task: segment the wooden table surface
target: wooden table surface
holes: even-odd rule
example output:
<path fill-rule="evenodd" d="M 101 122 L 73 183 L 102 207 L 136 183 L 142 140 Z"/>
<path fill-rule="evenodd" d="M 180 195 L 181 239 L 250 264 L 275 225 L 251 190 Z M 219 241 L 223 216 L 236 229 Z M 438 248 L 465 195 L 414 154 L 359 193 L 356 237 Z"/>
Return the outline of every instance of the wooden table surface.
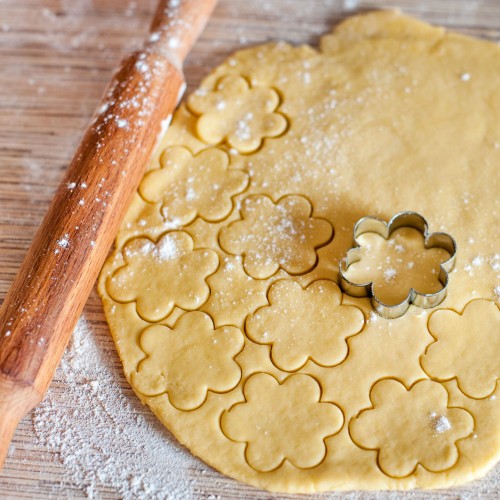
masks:
<path fill-rule="evenodd" d="M 121 56 L 139 44 L 145 34 L 155 6 L 155 0 L 0 0 L 0 298 L 4 297 L 38 226 L 67 164 L 70 160 L 98 100 Z M 320 35 L 328 31 L 341 19 L 352 13 L 372 8 L 395 7 L 426 20 L 461 32 L 500 42 L 500 0 L 371 0 L 221 0 L 208 27 L 187 61 L 185 71 L 189 88 L 193 89 L 204 75 L 233 51 L 243 46 L 281 39 L 296 43 L 316 43 Z M 15 436 L 12 449 L 0 477 L 0 498 L 83 498 L 87 493 L 77 484 L 72 484 L 56 451 L 44 449 L 34 430 L 33 415 L 28 415 L 22 422 Z M 195 486 L 193 498 L 286 498 L 266 494 L 227 479 L 199 462 L 194 470 Z M 350 498 L 500 498 L 500 469 L 498 465 L 486 478 L 461 488 L 428 493 L 392 493 L 385 494 L 353 493 Z M 119 364 L 107 327 L 99 298 L 94 291 L 86 306 L 84 314 L 103 353 L 115 364 Z M 67 401 L 69 388 L 57 378 L 50 389 L 63 404 Z M 98 498 L 118 498 L 124 496 L 104 485 L 97 490 Z M 148 412 L 128 390 L 128 400 L 136 413 Z M 126 387 L 123 376 L 118 382 Z"/>

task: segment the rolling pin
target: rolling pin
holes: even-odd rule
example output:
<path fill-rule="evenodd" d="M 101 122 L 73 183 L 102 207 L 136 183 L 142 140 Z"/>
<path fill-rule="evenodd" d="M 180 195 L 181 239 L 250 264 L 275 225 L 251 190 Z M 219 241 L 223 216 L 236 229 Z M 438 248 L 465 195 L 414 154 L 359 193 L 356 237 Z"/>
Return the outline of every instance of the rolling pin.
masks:
<path fill-rule="evenodd" d="M 0 469 L 4 462 L 11 439 L 20 420 L 43 399 L 74 328 L 115 237 L 122 219 L 144 173 L 159 138 L 164 131 L 185 89 L 182 63 L 210 17 L 217 0 L 161 0 L 150 29 L 149 36 L 142 49 L 124 60 L 111 82 L 57 191 L 19 271 L 0 308 Z"/>

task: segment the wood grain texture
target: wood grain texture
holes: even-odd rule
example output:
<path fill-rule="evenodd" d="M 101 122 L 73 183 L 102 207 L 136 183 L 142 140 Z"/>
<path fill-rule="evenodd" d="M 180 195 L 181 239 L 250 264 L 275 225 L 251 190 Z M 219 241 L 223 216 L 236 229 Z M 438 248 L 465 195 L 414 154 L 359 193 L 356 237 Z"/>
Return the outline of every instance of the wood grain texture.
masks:
<path fill-rule="evenodd" d="M 4 298 L 82 136 L 97 102 L 122 56 L 138 46 L 146 34 L 156 6 L 156 0 L 0 0 L 0 298 Z M 281 39 L 296 43 L 316 43 L 319 37 L 345 16 L 368 8 L 397 7 L 408 13 L 464 33 L 500 41 L 500 3 L 496 0 L 395 0 L 390 2 L 341 0 L 221 0 L 212 20 L 188 59 L 185 68 L 188 86 L 192 90 L 205 74 L 233 51 L 246 45 Z M 33 430 L 32 416 L 28 415 L 21 423 L 14 438 L 14 445 L 0 476 L 0 498 L 85 497 L 85 493 L 67 479 L 64 468 L 57 456 L 41 446 Z M 239 498 L 277 498 L 223 477 L 200 462 L 196 470 L 188 471 L 196 483 L 197 499 L 220 495 L 220 499 Z M 484 479 L 463 487 L 435 492 L 386 493 L 378 498 L 486 498 L 495 499 L 500 497 L 500 466 Z M 107 328 L 99 299 L 94 290 L 85 307 L 85 314 L 104 353 L 118 366 L 119 362 Z M 65 396 L 65 386 L 56 379 L 50 387 L 60 404 L 72 404 Z M 142 414 L 149 413 L 127 388 L 135 412 Z M 104 486 L 99 493 L 102 498 L 120 498 L 116 492 Z M 372 498 L 372 493 L 353 494 L 353 498 Z M 328 494 L 328 498 L 341 498 L 336 494 Z M 122 377 L 120 384 L 127 385 Z"/>

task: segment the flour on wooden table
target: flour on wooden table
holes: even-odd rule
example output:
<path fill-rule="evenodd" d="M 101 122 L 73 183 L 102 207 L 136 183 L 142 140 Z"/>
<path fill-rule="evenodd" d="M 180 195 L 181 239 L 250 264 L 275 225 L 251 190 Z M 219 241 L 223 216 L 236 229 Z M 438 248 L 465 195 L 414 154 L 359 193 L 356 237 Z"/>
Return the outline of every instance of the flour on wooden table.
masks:
<path fill-rule="evenodd" d="M 59 393 L 55 388 L 50 391 L 42 404 L 35 409 L 33 420 L 36 434 L 42 447 L 55 453 L 65 468 L 68 483 L 82 489 L 88 498 L 100 498 L 99 492 L 105 488 L 114 492 L 121 498 L 128 499 L 147 498 L 170 498 L 174 499 L 195 498 L 194 485 L 189 473 L 197 463 L 196 459 L 183 449 L 161 425 L 152 414 L 139 415 L 129 400 L 134 395 L 119 385 L 122 377 L 97 342 L 95 335 L 85 320 L 81 319 L 75 331 L 69 347 L 57 372 L 55 380 L 65 385 L 65 392 Z"/>

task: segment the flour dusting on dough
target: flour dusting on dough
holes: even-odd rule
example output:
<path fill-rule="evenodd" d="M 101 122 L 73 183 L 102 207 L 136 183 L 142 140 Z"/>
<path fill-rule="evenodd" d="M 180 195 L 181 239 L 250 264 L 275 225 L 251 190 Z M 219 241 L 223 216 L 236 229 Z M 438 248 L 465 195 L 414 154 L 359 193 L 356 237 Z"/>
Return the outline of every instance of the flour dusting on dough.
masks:
<path fill-rule="evenodd" d="M 175 239 L 167 235 L 167 236 L 161 239 L 158 243 L 158 255 L 161 260 L 172 260 L 178 257 L 180 253 L 180 250 Z"/>
<path fill-rule="evenodd" d="M 429 416 L 430 425 L 436 434 L 443 434 L 451 429 L 451 424 L 447 417 L 443 415 L 440 415 L 435 412 L 431 412 Z"/>

